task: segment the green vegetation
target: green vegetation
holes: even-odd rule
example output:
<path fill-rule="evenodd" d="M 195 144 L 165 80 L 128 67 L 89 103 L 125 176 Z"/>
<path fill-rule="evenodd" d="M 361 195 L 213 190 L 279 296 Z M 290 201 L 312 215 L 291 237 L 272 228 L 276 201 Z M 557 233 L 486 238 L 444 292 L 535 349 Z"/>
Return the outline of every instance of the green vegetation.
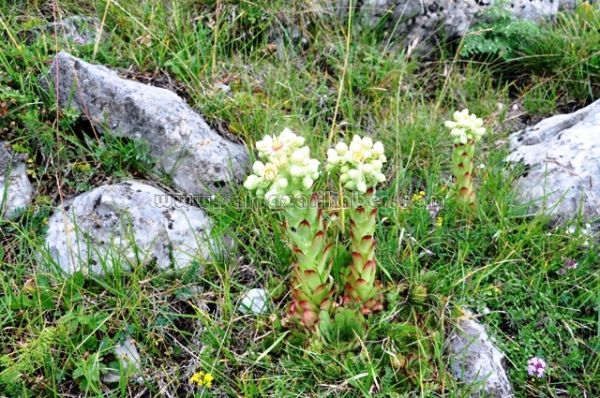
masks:
<path fill-rule="evenodd" d="M 547 216 L 529 216 L 515 201 L 509 185 L 518 172 L 506 168 L 502 142 L 513 129 L 509 111 L 516 97 L 523 97 L 525 117 L 545 115 L 573 98 L 582 104 L 598 98 L 599 12 L 586 8 L 540 29 L 542 39 L 533 43 L 508 42 L 494 49 L 465 40 L 460 57 L 444 56 L 426 66 L 373 40 L 373 32 L 362 32 L 342 20 L 320 16 L 303 3 L 293 6 L 283 1 L 178 1 L 64 0 L 49 3 L 33 0 L 0 3 L 0 139 L 9 141 L 14 151 L 28 156 L 29 174 L 37 193 L 34 204 L 17 220 L 0 224 L 0 395 L 15 397 L 112 396 L 388 396 L 464 397 L 470 389 L 452 380 L 444 352 L 444 335 L 462 308 L 474 309 L 507 356 L 510 379 L 518 397 L 600 396 L 600 273 L 597 241 L 586 235 L 578 219 L 563 227 L 553 227 Z M 356 135 L 367 135 L 385 144 L 387 160 L 384 169 L 387 179 L 376 193 L 388 206 L 380 206 L 376 230 L 378 271 L 387 303 L 385 309 L 369 317 L 367 331 L 344 312 L 337 313 L 324 344 L 308 344 L 304 334 L 282 327 L 294 255 L 284 242 L 285 231 L 271 208 L 239 209 L 222 197 L 207 208 L 219 232 L 233 238 L 236 247 L 221 260 L 194 266 L 178 274 L 163 274 L 141 266 L 100 278 L 79 273 L 66 277 L 44 271 L 44 260 L 36 254 L 42 251 L 47 217 L 62 199 L 126 176 L 146 177 L 151 163 L 144 146 L 106 135 L 96 136 L 68 111 L 60 111 L 37 80 L 60 48 L 88 61 L 126 69 L 133 78 L 177 90 L 216 130 L 237 136 L 250 148 L 266 134 L 277 134 L 286 126 L 305 138 L 313 157 L 324 159 L 330 143 Z M 451 199 L 452 137 L 444 125 L 455 110 L 466 108 L 483 118 L 488 131 L 479 143 L 474 162 L 478 206 L 469 221 Z M 95 44 L 79 46 L 43 34 L 29 44 L 24 31 L 72 13 L 95 16 L 104 22 L 104 37 Z M 239 315 L 238 297 L 250 287 L 267 287 L 275 307 L 265 316 Z M 142 382 L 128 369 L 120 369 L 111 346 L 131 335 L 142 357 Z M 535 379 L 527 376 L 527 361 L 535 355 L 549 363 L 545 378 Z M 350 260 L 343 250 L 334 251 L 332 274 L 337 277 Z M 189 381 L 197 371 L 214 376 L 209 389 Z M 112 368 L 124 376 L 118 384 L 103 384 L 102 377 Z M 307 45 L 295 39 L 291 23 L 298 24 Z M 577 267 L 563 272 L 567 260 L 577 261 Z M 360 337 L 349 352 L 349 335 Z M 251 196 L 240 186 L 234 194 Z M 219 88 L 219 83 L 231 87 L 229 94 Z"/>
<path fill-rule="evenodd" d="M 523 98 L 528 112 L 545 114 L 554 110 L 559 99 L 564 103 L 571 101 L 582 103 L 598 98 L 600 93 L 600 11 L 597 6 L 584 2 L 574 12 L 560 13 L 555 22 L 542 24 L 516 19 L 507 11 L 492 8 L 484 21 L 474 26 L 464 40 L 460 50 L 461 56 L 491 62 L 494 73 L 508 80 L 517 80 L 520 94 Z"/>

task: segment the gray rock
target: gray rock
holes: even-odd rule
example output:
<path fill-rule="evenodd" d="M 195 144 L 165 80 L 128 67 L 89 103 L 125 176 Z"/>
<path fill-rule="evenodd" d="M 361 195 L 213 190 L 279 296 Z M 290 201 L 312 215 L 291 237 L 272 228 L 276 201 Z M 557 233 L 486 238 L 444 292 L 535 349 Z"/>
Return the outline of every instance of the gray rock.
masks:
<path fill-rule="evenodd" d="M 241 313 L 246 314 L 253 314 L 257 315 L 266 314 L 268 311 L 268 292 L 264 289 L 258 288 L 254 288 L 245 293 L 242 297 L 240 301 L 239 309 Z"/>
<path fill-rule="evenodd" d="M 495 6 L 505 6 L 516 18 L 534 21 L 538 21 L 554 17 L 560 8 L 572 8 L 574 0 L 514 0 L 508 1 L 490 0 L 365 0 L 358 3 L 355 13 L 363 26 L 372 27 L 382 23 L 386 32 L 391 33 L 407 46 L 412 49 L 417 48 L 418 52 L 425 53 L 435 47 L 436 40 L 443 36 L 447 38 L 463 37 L 470 27 L 481 19 L 485 11 Z M 338 0 L 338 9 L 346 11 L 336 13 L 347 14 L 348 0 Z"/>
<path fill-rule="evenodd" d="M 33 197 L 33 189 L 26 172 L 26 165 L 14 154 L 10 151 L 5 143 L 0 142 L 0 219 L 13 219 L 19 215 L 22 210 L 28 206 Z"/>
<path fill-rule="evenodd" d="M 519 199 L 522 203 L 529 204 L 532 211 L 541 211 L 554 216 L 559 221 L 577 216 L 580 209 L 586 219 L 592 219 L 600 215 L 600 134 L 600 100 L 574 113 L 558 115 L 548 118 L 533 126 L 511 135 L 509 139 L 511 152 L 507 159 L 511 162 L 522 162 L 526 167 L 526 173 L 517 180 L 514 187 Z"/>
<path fill-rule="evenodd" d="M 66 273 L 70 274 L 78 270 L 101 275 L 112 270 L 118 263 L 125 271 L 132 265 L 153 263 L 160 270 L 177 269 L 188 266 L 194 260 L 206 259 L 219 248 L 213 240 L 208 237 L 211 231 L 211 222 L 202 210 L 170 199 L 163 191 L 136 181 L 126 181 L 117 184 L 102 186 L 76 197 L 68 203 L 63 210 L 58 210 L 49 218 L 46 242 L 50 259 Z"/>
<path fill-rule="evenodd" d="M 80 45 L 94 44 L 98 38 L 98 36 L 102 31 L 100 21 L 95 18 L 75 15 L 66 17 L 57 22 L 53 22 L 41 27 L 26 32 L 29 43 L 43 33 L 54 35 L 55 33 L 61 39 Z"/>
<path fill-rule="evenodd" d="M 483 397 L 500 398 L 507 398 L 514 397 L 512 388 L 503 365 L 504 356 L 491 341 L 483 325 L 471 318 L 469 313 L 465 318 L 459 320 L 456 328 L 451 331 L 447 340 L 448 350 L 450 357 L 450 370 L 454 378 L 470 386 L 470 397 L 475 398 Z"/>
<path fill-rule="evenodd" d="M 226 140 L 210 128 L 203 119 L 179 97 L 171 91 L 119 78 L 117 74 L 105 67 L 87 63 L 61 51 L 53 62 L 48 78 L 52 83 L 57 76 L 59 81 L 55 88 L 62 108 L 73 107 L 84 115 L 100 131 L 108 130 L 116 135 L 146 142 L 149 146 L 150 154 L 155 160 L 157 171 L 169 175 L 176 187 L 189 194 L 206 194 L 225 189 L 228 183 L 241 180 L 246 174 L 248 156 L 244 146 Z"/>
<path fill-rule="evenodd" d="M 128 336 L 123 342 L 116 345 L 113 350 L 115 356 L 119 362 L 122 369 L 127 370 L 128 374 L 138 375 L 135 380 L 140 383 L 144 381 L 141 376 L 142 368 L 141 357 L 134 340 Z M 102 377 L 103 382 L 108 383 L 117 383 L 120 381 L 121 377 L 120 373 L 116 371 L 110 371 Z"/>

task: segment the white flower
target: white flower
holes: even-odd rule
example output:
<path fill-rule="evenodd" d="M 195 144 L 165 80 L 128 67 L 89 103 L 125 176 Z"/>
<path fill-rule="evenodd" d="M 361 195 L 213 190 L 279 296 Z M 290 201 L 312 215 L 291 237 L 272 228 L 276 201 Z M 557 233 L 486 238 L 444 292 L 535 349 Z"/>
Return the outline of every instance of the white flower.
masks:
<path fill-rule="evenodd" d="M 285 178 L 279 178 L 276 183 L 279 188 L 283 188 L 283 189 L 287 188 L 288 184 L 288 180 Z"/>
<path fill-rule="evenodd" d="M 249 190 L 255 190 L 262 181 L 262 179 L 256 175 L 251 175 L 245 180 L 244 185 L 244 187 Z"/>
<path fill-rule="evenodd" d="M 367 189 L 367 188 L 366 184 L 364 180 L 359 180 L 361 181 L 357 181 L 356 185 L 356 189 L 360 192 L 362 193 L 366 193 Z"/>
<path fill-rule="evenodd" d="M 256 175 L 261 176 L 265 175 L 264 174 L 265 166 L 261 161 L 256 161 L 253 165 L 253 171 Z"/>
<path fill-rule="evenodd" d="M 314 182 L 312 178 L 308 177 L 305 177 L 303 180 L 303 184 L 306 189 L 310 189 L 312 186 Z"/>
<path fill-rule="evenodd" d="M 459 144 L 465 144 L 472 140 L 476 142 L 479 141 L 486 131 L 485 127 L 483 127 L 483 120 L 473 114 L 469 114 L 468 108 L 463 110 L 454 112 L 452 121 L 445 121 L 445 126 L 451 130 L 450 133 L 454 138 L 454 143 Z"/>
<path fill-rule="evenodd" d="M 261 140 L 256 143 L 256 147 L 259 153 L 259 157 L 265 160 L 270 161 L 278 165 L 279 165 L 293 152 L 304 144 L 304 138 L 296 135 L 291 130 L 286 128 L 281 132 L 279 136 L 266 136 Z"/>
<path fill-rule="evenodd" d="M 331 148 L 327 150 L 327 162 L 332 164 L 336 164 L 339 162 L 340 158 L 337 151 L 335 149 Z"/>
<path fill-rule="evenodd" d="M 271 163 L 267 163 L 264 168 L 262 177 L 267 181 L 273 181 L 277 178 L 278 174 L 278 167 Z"/>
<path fill-rule="evenodd" d="M 348 146 L 343 142 L 339 142 L 335 147 L 335 152 L 341 156 L 343 156 L 348 150 Z"/>
<path fill-rule="evenodd" d="M 246 189 L 254 191 L 258 197 L 264 197 L 270 206 L 277 206 L 289 204 L 292 197 L 312 194 L 312 189 L 315 181 L 320 175 L 320 161 L 310 158 L 310 149 L 304 145 L 304 138 L 296 135 L 290 129 L 286 129 L 277 136 L 266 136 L 256 144 L 260 160 L 255 162 L 252 168 L 254 174 L 249 175 L 244 183 Z"/>
<path fill-rule="evenodd" d="M 374 188 L 379 182 L 385 181 L 385 176 L 382 172 L 383 163 L 387 162 L 384 153 L 384 145 L 380 142 L 375 142 L 369 137 L 362 137 L 355 135 L 348 146 L 343 142 L 337 143 L 334 148 L 328 149 L 327 169 L 338 171 L 340 181 L 346 189 L 363 193 L 367 192 L 370 188 Z"/>

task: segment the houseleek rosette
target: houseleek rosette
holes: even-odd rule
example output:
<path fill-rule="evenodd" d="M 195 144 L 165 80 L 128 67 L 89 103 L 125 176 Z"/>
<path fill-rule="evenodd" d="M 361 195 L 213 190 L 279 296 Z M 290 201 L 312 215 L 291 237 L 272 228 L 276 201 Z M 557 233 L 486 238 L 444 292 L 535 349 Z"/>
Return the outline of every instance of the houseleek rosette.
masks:
<path fill-rule="evenodd" d="M 258 197 L 265 199 L 270 207 L 283 207 L 286 232 L 296 258 L 293 268 L 292 287 L 292 302 L 289 309 L 289 317 L 298 321 L 307 328 L 313 328 L 318 322 L 321 311 L 330 311 L 334 291 L 333 280 L 330 274 L 331 264 L 329 257 L 332 245 L 327 242 L 326 227 L 321 209 L 317 207 L 317 199 L 313 192 L 314 181 L 319 177 L 320 161 L 311 158 L 309 148 L 304 145 L 304 138 L 298 136 L 287 128 L 278 136 L 266 136 L 256 143 L 259 160 L 254 163 L 252 175 L 248 176 L 244 184 L 245 188 L 255 192 Z"/>
<path fill-rule="evenodd" d="M 379 142 L 374 142 L 368 137 L 354 136 L 349 146 L 342 142 L 338 143 L 335 147 L 328 150 L 328 169 L 339 176 L 339 181 L 345 190 L 351 193 L 358 193 L 362 195 L 361 203 L 352 203 L 348 212 L 351 239 L 350 246 L 352 261 L 346 271 L 346 281 L 343 300 L 345 304 L 357 304 L 363 314 L 369 314 L 383 308 L 380 284 L 376 279 L 375 240 L 374 236 L 376 224 L 377 208 L 373 206 L 372 198 L 376 185 L 386 179 L 382 171 L 383 164 L 386 160 L 383 144 Z"/>
<path fill-rule="evenodd" d="M 462 111 L 458 111 L 453 114 L 453 121 L 445 121 L 445 126 L 451 130 L 450 133 L 453 137 L 454 145 L 452 156 L 452 170 L 455 177 L 455 193 L 457 201 L 461 204 L 470 207 L 474 207 L 476 203 L 476 196 L 473 183 L 473 171 L 475 147 L 476 142 L 480 141 L 486 130 L 483 126 L 483 120 L 473 114 L 469 114 L 468 108 Z"/>

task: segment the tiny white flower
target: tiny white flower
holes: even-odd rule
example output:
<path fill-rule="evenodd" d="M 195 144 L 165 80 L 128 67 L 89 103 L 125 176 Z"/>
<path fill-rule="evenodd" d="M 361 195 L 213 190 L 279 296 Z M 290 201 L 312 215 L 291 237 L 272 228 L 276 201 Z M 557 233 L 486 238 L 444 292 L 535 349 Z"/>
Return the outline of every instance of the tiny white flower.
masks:
<path fill-rule="evenodd" d="M 359 192 L 364 193 L 367 191 L 367 187 L 365 181 L 361 180 L 356 183 L 356 188 Z"/>
<path fill-rule="evenodd" d="M 334 163 L 334 164 L 338 162 L 340 158 L 339 159 L 338 153 L 335 149 L 331 148 L 327 150 L 327 161 L 330 163 Z"/>
<path fill-rule="evenodd" d="M 347 174 L 350 178 L 354 179 L 358 179 L 361 174 L 359 170 L 357 169 L 350 169 Z"/>
<path fill-rule="evenodd" d="M 244 183 L 244 187 L 249 190 L 253 190 L 257 188 L 257 187 L 262 181 L 262 179 L 256 175 L 249 175 L 246 179 Z"/>
<path fill-rule="evenodd" d="M 281 188 L 286 188 L 288 185 L 288 180 L 285 178 L 281 178 L 277 180 L 277 186 Z"/>
<path fill-rule="evenodd" d="M 265 164 L 260 161 L 256 161 L 253 165 L 253 173 L 259 176 L 263 176 L 264 174 Z"/>
<path fill-rule="evenodd" d="M 268 181 L 274 181 L 276 178 L 278 174 L 278 169 L 275 165 L 271 163 L 267 163 L 265 166 L 264 171 L 264 179 Z"/>
<path fill-rule="evenodd" d="M 335 147 L 335 151 L 341 156 L 343 156 L 347 151 L 348 153 L 348 147 L 345 143 L 341 142 L 339 142 Z"/>
<path fill-rule="evenodd" d="M 361 164 L 359 167 L 360 171 L 367 174 L 372 172 L 373 170 L 373 166 L 369 163 L 364 163 L 366 164 Z"/>
<path fill-rule="evenodd" d="M 371 138 L 369 137 L 365 137 L 363 138 L 361 143 L 364 149 L 368 149 L 372 147 L 373 146 L 373 142 Z"/>
<path fill-rule="evenodd" d="M 305 177 L 303 180 L 303 184 L 306 189 L 310 189 L 312 186 L 314 182 L 312 178 L 308 177 Z"/>
<path fill-rule="evenodd" d="M 384 152 L 384 147 L 382 143 L 378 141 L 373 146 L 373 151 L 378 155 L 382 155 Z"/>

